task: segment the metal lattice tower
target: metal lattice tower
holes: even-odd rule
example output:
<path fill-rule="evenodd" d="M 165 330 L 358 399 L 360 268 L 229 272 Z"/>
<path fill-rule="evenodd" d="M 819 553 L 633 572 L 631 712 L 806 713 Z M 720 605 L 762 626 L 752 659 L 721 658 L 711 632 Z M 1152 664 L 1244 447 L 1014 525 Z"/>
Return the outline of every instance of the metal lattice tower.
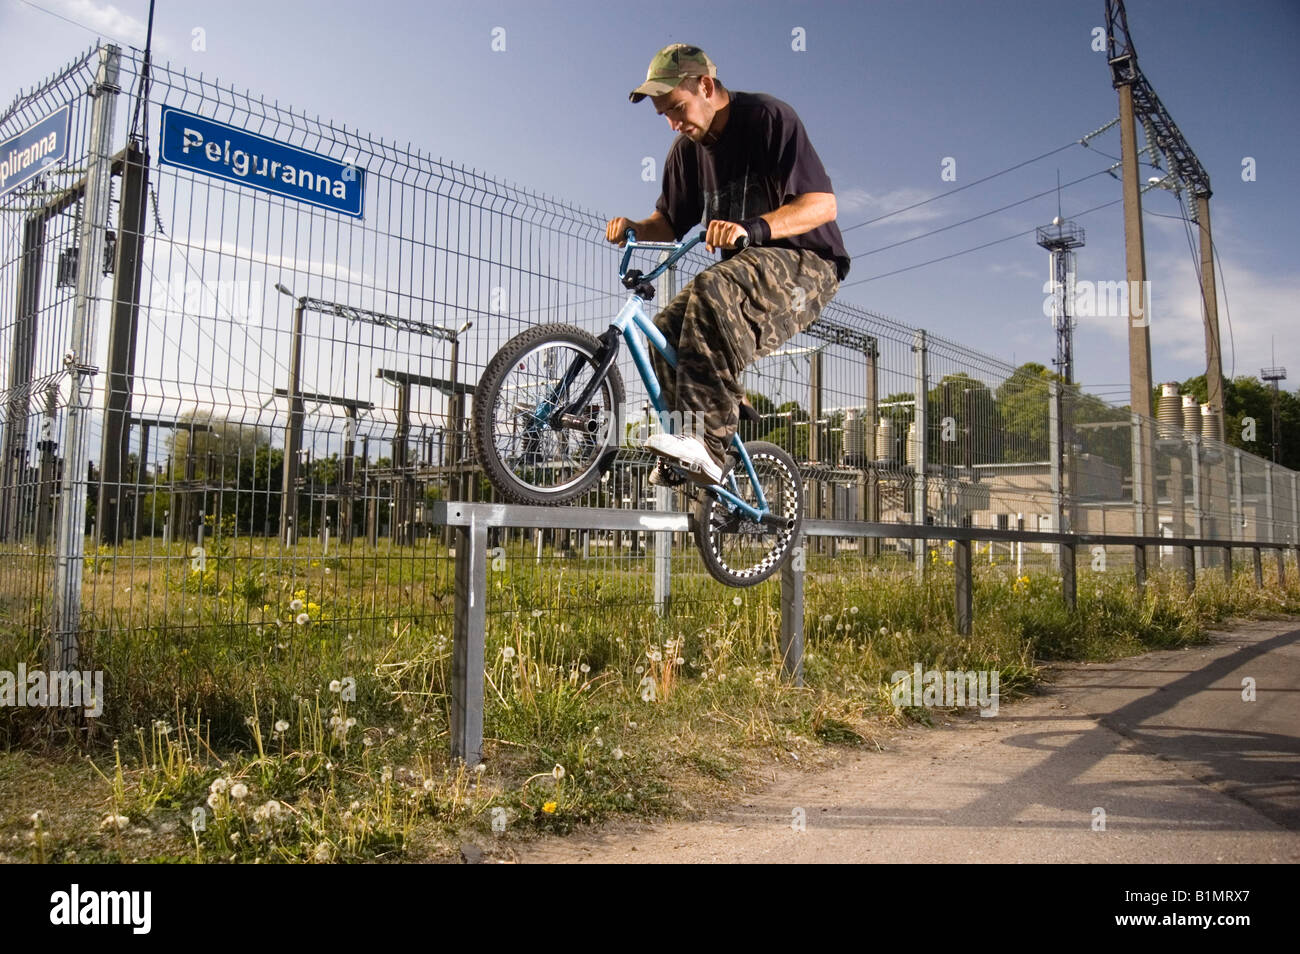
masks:
<path fill-rule="evenodd" d="M 1073 329 L 1077 322 L 1071 312 L 1076 278 L 1075 249 L 1085 244 L 1084 230 L 1073 222 L 1065 221 L 1059 214 L 1050 225 L 1038 228 L 1036 235 L 1037 244 L 1050 251 L 1049 278 L 1052 295 L 1052 323 L 1056 333 L 1056 356 L 1053 363 L 1066 384 L 1073 384 Z"/>
<path fill-rule="evenodd" d="M 1279 382 L 1287 378 L 1287 372 L 1285 367 L 1279 366 L 1261 369 L 1261 379 L 1271 384 L 1272 392 L 1272 424 L 1271 428 L 1272 444 L 1272 462 L 1277 463 L 1279 454 Z"/>

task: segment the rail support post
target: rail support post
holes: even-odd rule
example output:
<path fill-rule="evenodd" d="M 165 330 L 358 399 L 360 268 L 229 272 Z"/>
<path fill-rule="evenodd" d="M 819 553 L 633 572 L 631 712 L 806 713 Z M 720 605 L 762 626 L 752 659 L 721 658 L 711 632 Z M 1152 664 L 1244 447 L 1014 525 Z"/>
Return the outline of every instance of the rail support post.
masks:
<path fill-rule="evenodd" d="M 1134 561 L 1135 583 L 1139 591 L 1143 590 L 1146 584 L 1147 578 L 1147 548 L 1141 545 L 1134 546 Z"/>
<path fill-rule="evenodd" d="M 1278 585 L 1281 586 L 1285 584 L 1285 550 L 1279 547 L 1274 550 L 1276 558 Z"/>
<path fill-rule="evenodd" d="M 1182 548 L 1184 551 L 1184 571 L 1187 584 L 1189 591 L 1195 588 L 1196 580 L 1196 573 L 1195 550 L 1194 546 L 1186 546 Z"/>
<path fill-rule="evenodd" d="M 1262 555 L 1260 547 L 1254 547 L 1252 553 L 1252 559 L 1255 583 L 1258 588 L 1262 588 L 1263 584 Z"/>
<path fill-rule="evenodd" d="M 1077 608 L 1076 547 L 1076 543 L 1072 541 L 1060 545 L 1062 584 L 1062 593 L 1065 604 L 1068 610 L 1072 611 Z"/>
<path fill-rule="evenodd" d="M 807 538 L 801 535 L 794 543 L 794 551 L 781 570 L 780 610 L 781 614 L 780 644 L 783 674 L 796 687 L 803 686 L 804 608 L 804 559 Z"/>
<path fill-rule="evenodd" d="M 954 540 L 955 609 L 955 622 L 957 634 L 970 635 L 972 631 L 973 605 L 973 588 L 971 554 L 972 544 L 971 540 Z"/>
<path fill-rule="evenodd" d="M 482 761 L 483 734 L 487 581 L 487 527 L 472 521 L 469 525 L 456 526 L 455 588 L 451 701 L 451 758 L 463 760 L 471 768 Z"/>
<path fill-rule="evenodd" d="M 1232 549 L 1229 547 L 1222 548 L 1223 554 L 1223 574 L 1225 583 L 1230 585 L 1232 582 L 1233 569 L 1232 562 Z"/>

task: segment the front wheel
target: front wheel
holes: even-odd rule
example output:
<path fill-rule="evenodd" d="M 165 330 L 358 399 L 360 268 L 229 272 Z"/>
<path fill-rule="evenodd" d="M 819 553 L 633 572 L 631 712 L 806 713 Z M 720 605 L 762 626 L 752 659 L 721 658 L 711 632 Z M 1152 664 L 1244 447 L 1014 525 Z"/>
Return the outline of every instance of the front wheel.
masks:
<path fill-rule="evenodd" d="M 769 511 L 791 525 L 786 529 L 755 523 L 729 509 L 725 501 L 705 492 L 696 508 L 694 535 L 707 571 L 718 581 L 732 587 L 748 587 L 763 582 L 783 566 L 800 534 L 804 507 L 802 481 L 797 467 L 788 453 L 774 443 L 756 442 L 745 444 Z M 735 487 L 731 487 L 730 472 L 723 475 L 722 484 L 748 504 L 757 507 L 758 501 L 753 484 L 742 464 L 737 462 L 734 469 Z"/>
<path fill-rule="evenodd" d="M 595 483 L 617 454 L 619 443 L 616 424 L 624 398 L 623 382 L 616 366 L 612 365 L 586 404 L 572 413 L 572 420 L 561 424 L 557 417 L 580 396 L 596 372 L 601 342 L 584 330 L 568 325 L 551 324 L 528 329 L 507 342 L 487 365 L 476 391 L 471 426 L 476 455 L 490 482 L 507 501 L 535 505 L 557 505 L 578 497 Z"/>

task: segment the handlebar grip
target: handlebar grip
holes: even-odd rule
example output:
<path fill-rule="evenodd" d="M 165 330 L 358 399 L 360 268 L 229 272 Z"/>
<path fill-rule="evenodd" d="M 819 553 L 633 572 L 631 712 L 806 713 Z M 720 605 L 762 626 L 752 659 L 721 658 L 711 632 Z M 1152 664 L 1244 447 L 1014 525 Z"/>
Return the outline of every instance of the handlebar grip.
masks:
<path fill-rule="evenodd" d="M 749 235 L 742 235 L 735 244 L 735 248 L 738 250 L 742 250 L 751 245 Z"/>
<path fill-rule="evenodd" d="M 634 243 L 636 241 L 635 230 L 630 227 L 626 229 L 624 237 L 625 242 L 630 242 Z"/>

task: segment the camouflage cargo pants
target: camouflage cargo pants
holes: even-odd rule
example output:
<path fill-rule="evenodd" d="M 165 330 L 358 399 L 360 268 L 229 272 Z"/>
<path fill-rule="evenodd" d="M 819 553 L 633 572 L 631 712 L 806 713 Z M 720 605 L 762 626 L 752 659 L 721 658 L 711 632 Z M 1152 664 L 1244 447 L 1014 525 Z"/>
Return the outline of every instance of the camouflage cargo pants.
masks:
<path fill-rule="evenodd" d="M 714 460 L 721 465 L 739 422 L 739 406 L 745 394 L 740 382 L 742 371 L 754 361 L 773 352 L 794 335 L 811 325 L 839 288 L 835 264 L 810 251 L 771 247 L 749 248 L 700 272 L 653 320 L 677 352 L 677 368 L 670 368 L 657 350 L 651 349 L 652 364 L 661 384 L 666 410 L 680 413 L 688 431 L 702 438 Z"/>

